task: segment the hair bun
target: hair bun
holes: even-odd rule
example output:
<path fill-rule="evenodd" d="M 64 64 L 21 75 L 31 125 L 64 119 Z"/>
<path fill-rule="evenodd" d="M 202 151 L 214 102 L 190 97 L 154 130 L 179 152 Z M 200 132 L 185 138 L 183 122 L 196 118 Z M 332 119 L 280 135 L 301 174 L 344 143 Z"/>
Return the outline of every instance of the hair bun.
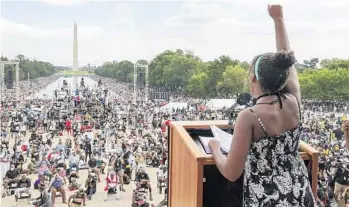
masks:
<path fill-rule="evenodd" d="M 278 51 L 280 52 L 275 53 L 274 58 L 274 66 L 284 70 L 286 70 L 292 66 L 294 63 L 295 65 L 296 60 L 293 52 L 282 51 Z"/>

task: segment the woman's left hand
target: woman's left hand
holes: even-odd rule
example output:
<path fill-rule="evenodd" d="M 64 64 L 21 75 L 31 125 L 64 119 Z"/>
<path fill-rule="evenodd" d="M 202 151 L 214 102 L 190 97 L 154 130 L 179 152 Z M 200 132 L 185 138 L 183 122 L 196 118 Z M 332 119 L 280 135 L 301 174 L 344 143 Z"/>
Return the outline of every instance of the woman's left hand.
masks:
<path fill-rule="evenodd" d="M 220 142 L 216 139 L 211 139 L 208 144 L 208 145 L 211 150 L 211 151 L 215 151 L 220 150 Z"/>

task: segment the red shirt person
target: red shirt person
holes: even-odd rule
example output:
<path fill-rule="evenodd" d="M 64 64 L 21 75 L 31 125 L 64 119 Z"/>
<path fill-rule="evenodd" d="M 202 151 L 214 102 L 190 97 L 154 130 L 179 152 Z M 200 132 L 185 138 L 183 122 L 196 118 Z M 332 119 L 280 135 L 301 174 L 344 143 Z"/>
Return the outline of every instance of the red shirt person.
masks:
<path fill-rule="evenodd" d="M 70 120 L 68 118 L 65 123 L 66 131 L 67 129 L 68 134 L 71 134 L 71 129 L 72 125 Z"/>

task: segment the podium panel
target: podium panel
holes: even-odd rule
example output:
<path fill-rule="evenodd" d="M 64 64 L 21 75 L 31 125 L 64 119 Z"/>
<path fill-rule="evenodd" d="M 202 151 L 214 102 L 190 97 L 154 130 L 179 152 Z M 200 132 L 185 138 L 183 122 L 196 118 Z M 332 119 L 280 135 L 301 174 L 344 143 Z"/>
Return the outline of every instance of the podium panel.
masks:
<path fill-rule="evenodd" d="M 227 121 L 200 121 L 194 122 L 190 121 L 188 122 L 172 122 L 169 131 L 169 140 L 168 145 L 169 153 L 168 157 L 169 167 L 168 202 L 168 207 L 242 207 L 243 203 L 243 175 L 235 182 L 231 182 L 222 176 L 217 168 L 211 155 L 206 153 L 198 137 L 199 136 L 213 136 L 209 125 L 215 125 L 223 130 L 228 129 Z M 315 149 L 303 142 L 300 142 L 300 154 L 309 170 L 313 193 L 317 191 L 318 153 Z"/>
<path fill-rule="evenodd" d="M 231 182 L 225 178 L 219 171 L 215 165 L 205 165 L 204 167 L 203 198 L 203 207 L 233 207 L 242 206 L 242 199 L 243 179 L 243 175 L 235 182 Z"/>
<path fill-rule="evenodd" d="M 171 183 L 169 190 L 171 189 L 172 194 L 168 193 L 168 200 L 169 206 L 193 206 L 202 205 L 202 199 L 199 195 L 202 189 L 198 189 L 198 185 L 202 184 L 203 173 L 202 164 L 198 164 L 198 161 L 194 155 L 193 157 L 192 151 L 196 148 L 186 147 L 182 139 L 172 139 L 170 144 L 171 152 L 169 155 L 169 162 L 172 162 L 169 165 L 169 183 Z M 176 137 L 180 131 L 170 130 L 170 137 Z M 176 201 L 175 204 L 171 205 L 171 201 Z M 183 127 L 182 132 L 186 133 Z"/>

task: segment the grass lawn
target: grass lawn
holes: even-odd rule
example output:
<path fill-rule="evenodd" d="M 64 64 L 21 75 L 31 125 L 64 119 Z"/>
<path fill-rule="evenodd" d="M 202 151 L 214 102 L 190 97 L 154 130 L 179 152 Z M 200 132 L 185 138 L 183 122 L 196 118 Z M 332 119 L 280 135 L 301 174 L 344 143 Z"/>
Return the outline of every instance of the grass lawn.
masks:
<path fill-rule="evenodd" d="M 62 75 L 78 76 L 91 75 L 94 73 L 92 72 L 84 71 L 80 71 L 66 70 L 67 71 L 62 71 L 57 74 Z"/>

